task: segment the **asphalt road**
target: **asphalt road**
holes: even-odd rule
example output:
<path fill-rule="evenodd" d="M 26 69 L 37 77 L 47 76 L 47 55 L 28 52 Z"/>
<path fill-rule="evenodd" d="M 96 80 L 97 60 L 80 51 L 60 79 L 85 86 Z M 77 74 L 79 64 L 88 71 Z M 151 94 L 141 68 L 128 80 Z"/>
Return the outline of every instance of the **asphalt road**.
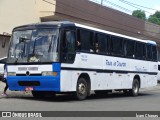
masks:
<path fill-rule="evenodd" d="M 22 92 L 8 91 L 8 97 L 4 97 L 0 96 L 0 111 L 160 111 L 160 85 L 157 86 L 152 88 L 146 89 L 142 89 L 138 97 L 135 97 L 127 96 L 121 93 L 115 93 L 102 96 L 99 96 L 94 94 L 90 96 L 87 100 L 82 101 L 78 101 L 74 99 L 72 95 L 57 95 L 57 97 L 53 99 L 37 99 L 33 98 L 30 92 L 26 93 L 27 92 Z M 0 82 L 0 92 L 2 93 L 4 85 L 5 84 Z M 123 120 L 125 119 L 124 117 Z"/>

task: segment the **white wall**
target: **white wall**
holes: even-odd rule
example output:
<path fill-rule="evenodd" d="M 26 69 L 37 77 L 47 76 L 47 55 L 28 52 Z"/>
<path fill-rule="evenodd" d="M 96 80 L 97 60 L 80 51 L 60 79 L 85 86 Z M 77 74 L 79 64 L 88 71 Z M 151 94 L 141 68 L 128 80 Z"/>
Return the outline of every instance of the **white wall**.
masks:
<path fill-rule="evenodd" d="M 38 11 L 39 12 L 36 7 L 36 0 L 0 0 L 0 34 L 2 34 L 4 32 L 10 33 L 11 34 L 13 28 L 17 26 L 25 24 L 41 22 L 40 21 L 39 15 Z"/>

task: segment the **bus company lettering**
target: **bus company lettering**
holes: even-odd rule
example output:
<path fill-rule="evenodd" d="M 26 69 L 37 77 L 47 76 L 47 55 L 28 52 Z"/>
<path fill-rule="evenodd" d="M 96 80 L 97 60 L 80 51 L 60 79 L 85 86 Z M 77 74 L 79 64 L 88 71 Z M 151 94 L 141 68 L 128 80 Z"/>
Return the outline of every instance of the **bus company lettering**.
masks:
<path fill-rule="evenodd" d="M 38 71 L 38 67 L 18 67 L 18 71 L 25 71 L 29 70 L 34 71 Z"/>
<path fill-rule="evenodd" d="M 143 67 L 143 68 L 135 66 L 136 71 L 148 72 L 147 71 L 147 69 Z"/>
<path fill-rule="evenodd" d="M 87 62 L 87 58 L 88 59 L 87 55 L 81 55 L 81 60 L 85 62 Z"/>
<path fill-rule="evenodd" d="M 122 67 L 126 67 L 126 63 L 118 61 L 113 62 L 108 60 L 106 60 L 106 65 L 109 66 L 113 66 Z"/>

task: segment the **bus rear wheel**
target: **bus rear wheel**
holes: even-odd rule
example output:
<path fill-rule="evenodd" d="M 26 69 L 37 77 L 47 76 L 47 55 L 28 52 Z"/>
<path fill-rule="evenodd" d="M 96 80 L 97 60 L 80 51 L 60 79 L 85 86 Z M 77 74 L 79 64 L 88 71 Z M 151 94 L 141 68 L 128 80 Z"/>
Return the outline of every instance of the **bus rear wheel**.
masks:
<path fill-rule="evenodd" d="M 133 89 L 129 90 L 130 95 L 134 96 L 138 96 L 139 92 L 140 83 L 139 82 L 137 79 L 134 79 L 132 84 L 132 88 Z"/>
<path fill-rule="evenodd" d="M 82 100 L 86 99 L 86 98 L 88 94 L 88 86 L 87 81 L 83 78 L 79 78 L 77 83 L 76 90 L 76 95 L 75 95 L 78 100 Z"/>

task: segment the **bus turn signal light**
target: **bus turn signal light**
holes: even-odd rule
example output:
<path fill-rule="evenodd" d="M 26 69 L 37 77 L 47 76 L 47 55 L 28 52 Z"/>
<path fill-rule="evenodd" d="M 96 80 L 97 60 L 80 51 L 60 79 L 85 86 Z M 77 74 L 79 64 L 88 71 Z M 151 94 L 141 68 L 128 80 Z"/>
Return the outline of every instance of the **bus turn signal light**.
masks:
<path fill-rule="evenodd" d="M 42 71 L 42 76 L 57 76 L 59 74 L 57 72 L 45 71 L 43 73 Z"/>

